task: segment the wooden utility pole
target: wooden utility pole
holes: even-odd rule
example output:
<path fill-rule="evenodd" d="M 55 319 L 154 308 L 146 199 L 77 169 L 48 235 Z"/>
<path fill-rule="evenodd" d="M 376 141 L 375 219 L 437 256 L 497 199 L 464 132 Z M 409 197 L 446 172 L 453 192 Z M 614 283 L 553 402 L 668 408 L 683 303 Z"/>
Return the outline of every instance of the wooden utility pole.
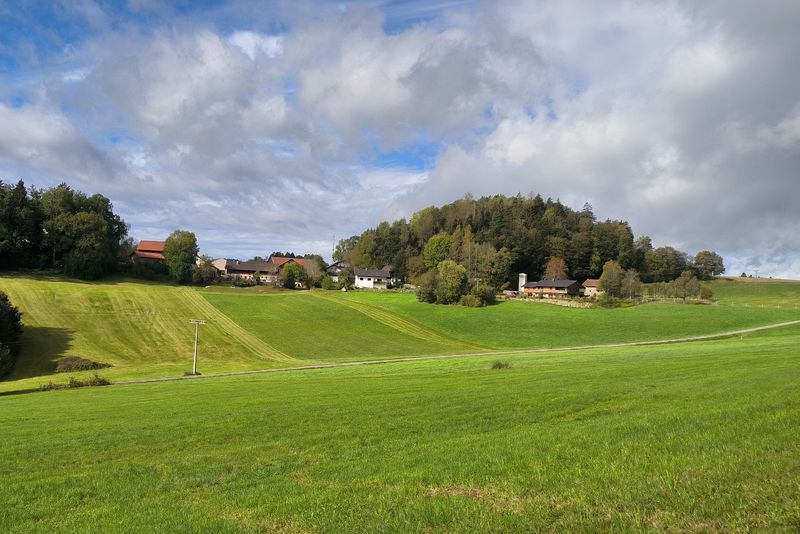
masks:
<path fill-rule="evenodd" d="M 188 322 L 195 325 L 194 353 L 192 374 L 197 376 L 198 343 L 199 329 L 199 325 L 207 324 L 205 320 L 192 319 Z"/>

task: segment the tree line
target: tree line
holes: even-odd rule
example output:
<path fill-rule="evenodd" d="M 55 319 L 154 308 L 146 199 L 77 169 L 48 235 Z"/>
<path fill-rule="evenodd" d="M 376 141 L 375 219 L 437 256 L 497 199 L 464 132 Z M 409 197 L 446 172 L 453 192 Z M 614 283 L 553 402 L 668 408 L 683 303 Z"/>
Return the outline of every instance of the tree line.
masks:
<path fill-rule="evenodd" d="M 461 199 L 440 207 L 432 206 L 415 212 L 410 220 L 402 219 L 392 222 L 383 222 L 359 235 L 339 241 L 334 251 L 333 260 L 346 260 L 356 267 L 375 268 L 391 265 L 399 276 L 408 280 L 418 280 L 424 273 L 435 272 L 441 261 L 450 260 L 464 267 L 467 280 L 478 280 L 496 289 L 514 286 L 518 272 L 526 273 L 532 281 L 543 277 L 549 260 L 557 258 L 563 262 L 565 276 L 574 279 L 599 278 L 607 261 L 616 261 L 623 270 L 635 269 L 644 283 L 672 281 L 689 269 L 699 278 L 708 279 L 725 271 L 722 258 L 712 251 L 702 251 L 693 256 L 669 246 L 654 248 L 648 235 L 635 238 L 629 223 L 617 220 L 598 221 L 588 203 L 580 210 L 574 210 L 551 198 L 545 200 L 539 195 L 510 197 L 498 195 L 476 199 L 467 195 Z"/>
<path fill-rule="evenodd" d="M 96 279 L 115 271 L 133 245 L 127 234 L 128 226 L 114 211 L 109 199 L 99 194 L 87 195 L 64 184 L 47 189 L 26 188 L 23 180 L 14 185 L 0 182 L 0 269 L 37 268 L 55 268 L 68 275 L 83 279 Z"/>

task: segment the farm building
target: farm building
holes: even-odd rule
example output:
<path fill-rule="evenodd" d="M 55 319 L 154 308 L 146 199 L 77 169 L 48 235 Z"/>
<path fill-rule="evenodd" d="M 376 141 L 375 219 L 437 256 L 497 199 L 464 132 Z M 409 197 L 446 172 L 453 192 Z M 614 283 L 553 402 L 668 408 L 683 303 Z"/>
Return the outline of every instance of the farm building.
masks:
<path fill-rule="evenodd" d="M 603 293 L 599 289 L 599 279 L 587 279 L 582 284 L 585 289 L 584 292 L 584 296 L 588 297 L 595 296 Z"/>
<path fill-rule="evenodd" d="M 138 243 L 136 251 L 135 251 L 131 257 L 135 261 L 145 263 L 162 263 L 165 259 L 163 254 L 165 242 L 161 241 L 143 240 Z"/>
<path fill-rule="evenodd" d="M 528 282 L 524 284 L 523 291 L 525 293 L 544 298 L 559 298 L 569 296 L 579 296 L 581 285 L 577 280 L 542 280 L 538 282 Z"/>
<path fill-rule="evenodd" d="M 343 271 L 349 267 L 348 263 L 344 261 L 337 261 L 327 267 L 326 271 L 326 275 L 330 277 L 334 282 L 339 283 L 339 276 Z"/>
<path fill-rule="evenodd" d="M 269 261 L 242 261 L 234 259 L 222 259 L 212 262 L 222 275 L 231 276 L 238 276 L 245 279 L 252 280 L 257 271 L 259 274 L 259 282 L 267 284 L 278 284 L 278 276 L 283 265 L 291 262 L 299 264 L 305 268 L 305 260 L 300 258 L 270 257 Z"/>
<path fill-rule="evenodd" d="M 362 269 L 358 268 L 354 269 L 354 274 L 355 280 L 354 284 L 356 288 L 367 289 L 386 289 L 391 287 L 396 281 L 393 277 L 393 272 L 391 266 L 387 266 L 382 269 Z"/>

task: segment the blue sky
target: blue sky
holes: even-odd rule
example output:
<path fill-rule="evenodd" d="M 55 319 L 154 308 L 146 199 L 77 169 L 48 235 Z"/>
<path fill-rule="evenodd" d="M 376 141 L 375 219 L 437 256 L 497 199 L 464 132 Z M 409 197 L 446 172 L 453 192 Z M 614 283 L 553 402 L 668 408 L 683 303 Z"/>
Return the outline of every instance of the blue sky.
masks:
<path fill-rule="evenodd" d="M 649 234 L 657 245 L 672 244 L 690 253 L 707 248 L 722 252 L 731 273 L 758 269 L 767 275 L 800 277 L 800 225 L 794 200 L 800 196 L 800 75 L 795 67 L 800 48 L 798 3 L 778 0 L 767 11 L 744 1 L 707 2 L 545 1 L 178 2 L 77 0 L 68 2 L 6 2 L 0 5 L 0 177 L 43 187 L 66 181 L 81 189 L 109 196 L 138 239 L 159 239 L 178 227 L 196 231 L 203 251 L 218 256 L 250 256 L 280 249 L 327 254 L 332 234 L 343 237 L 431 204 L 447 203 L 464 195 L 535 193 L 558 198 L 577 208 L 589 201 L 601 217 L 628 219 L 637 235 Z"/>

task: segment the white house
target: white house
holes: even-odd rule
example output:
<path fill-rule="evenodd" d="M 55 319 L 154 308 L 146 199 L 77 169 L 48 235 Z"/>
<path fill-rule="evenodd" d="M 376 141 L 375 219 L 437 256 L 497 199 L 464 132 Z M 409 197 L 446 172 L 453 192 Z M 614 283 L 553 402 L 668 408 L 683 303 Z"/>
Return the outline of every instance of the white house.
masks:
<path fill-rule="evenodd" d="M 599 279 L 587 279 L 581 284 L 585 287 L 584 296 L 589 297 L 598 295 L 604 293 L 599 290 Z"/>
<path fill-rule="evenodd" d="M 366 269 L 354 268 L 354 284 L 355 288 L 366 289 L 386 289 L 392 286 L 396 281 L 392 278 L 393 272 L 384 266 L 384 269 Z"/>

